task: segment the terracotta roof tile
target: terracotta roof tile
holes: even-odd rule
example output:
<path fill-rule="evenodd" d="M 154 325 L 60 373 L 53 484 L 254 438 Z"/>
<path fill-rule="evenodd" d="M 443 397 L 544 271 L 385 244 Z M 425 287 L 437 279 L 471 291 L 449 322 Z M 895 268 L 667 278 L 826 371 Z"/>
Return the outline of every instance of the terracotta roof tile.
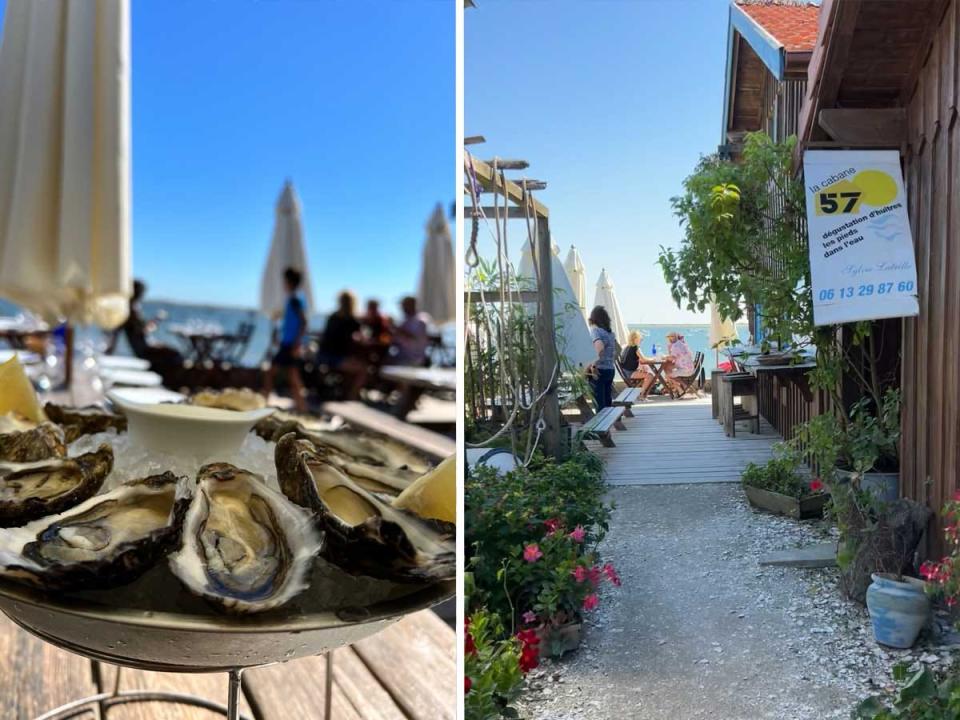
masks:
<path fill-rule="evenodd" d="M 784 46 L 787 52 L 811 52 L 815 46 L 818 30 L 818 17 L 820 9 L 819 4 L 784 2 L 780 0 L 768 0 L 764 2 L 742 2 L 738 0 L 737 6 L 748 15 Z"/>

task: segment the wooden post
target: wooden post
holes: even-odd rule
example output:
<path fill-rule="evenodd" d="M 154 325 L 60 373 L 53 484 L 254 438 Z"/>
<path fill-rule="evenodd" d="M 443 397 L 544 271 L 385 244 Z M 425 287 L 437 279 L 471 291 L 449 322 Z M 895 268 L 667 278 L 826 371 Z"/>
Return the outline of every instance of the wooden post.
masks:
<path fill-rule="evenodd" d="M 538 289 L 539 299 L 536 329 L 539 349 L 538 362 L 540 376 L 545 384 L 553 378 L 543 400 L 543 418 L 546 425 L 542 437 L 542 446 L 545 454 L 550 457 L 559 458 L 562 453 L 560 414 L 557 388 L 560 371 L 553 373 L 557 360 L 552 274 L 552 248 L 548 218 L 537 215 L 537 237 L 536 258 L 539 276 Z"/>

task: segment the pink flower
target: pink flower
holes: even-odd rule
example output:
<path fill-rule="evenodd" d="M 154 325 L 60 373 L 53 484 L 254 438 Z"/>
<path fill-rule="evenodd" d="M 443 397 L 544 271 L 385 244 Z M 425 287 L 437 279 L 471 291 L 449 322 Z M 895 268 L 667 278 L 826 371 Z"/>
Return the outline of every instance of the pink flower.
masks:
<path fill-rule="evenodd" d="M 820 492 L 824 487 L 824 483 L 818 478 L 816 478 L 812 481 L 811 481 L 809 486 L 811 491 L 816 492 Z"/>
<path fill-rule="evenodd" d="M 601 578 L 601 567 L 595 565 L 589 569 L 588 574 L 588 578 L 591 584 L 596 587 L 600 584 Z"/>
<path fill-rule="evenodd" d="M 548 531 L 548 535 L 551 535 L 557 532 L 562 526 L 562 520 L 558 518 L 553 518 L 545 521 L 544 524 Z"/>
<path fill-rule="evenodd" d="M 925 561 L 920 567 L 919 572 L 922 578 L 926 580 L 932 580 L 936 578 L 937 574 L 937 568 L 935 564 L 929 561 Z"/>
<path fill-rule="evenodd" d="M 522 619 L 525 624 L 533 624 L 537 619 L 537 614 L 531 610 L 529 610 L 522 614 Z"/>
<path fill-rule="evenodd" d="M 603 572 L 614 586 L 619 587 L 621 586 L 621 580 L 612 563 L 607 562 L 603 567 Z"/>
<path fill-rule="evenodd" d="M 529 544 L 524 548 L 523 555 L 524 560 L 529 563 L 533 563 L 543 557 L 543 554 L 537 544 L 533 543 L 534 544 Z"/>
<path fill-rule="evenodd" d="M 584 598 L 583 605 L 583 609 L 586 611 L 591 611 L 595 609 L 599 604 L 599 598 L 595 593 L 591 593 Z"/>
<path fill-rule="evenodd" d="M 577 525 L 573 531 L 569 535 L 575 542 L 580 543 L 584 542 L 585 536 L 585 530 L 581 525 Z"/>
<path fill-rule="evenodd" d="M 582 583 L 586 581 L 588 577 L 588 572 L 586 568 L 581 565 L 577 565 L 572 572 L 572 574 L 578 583 Z"/>

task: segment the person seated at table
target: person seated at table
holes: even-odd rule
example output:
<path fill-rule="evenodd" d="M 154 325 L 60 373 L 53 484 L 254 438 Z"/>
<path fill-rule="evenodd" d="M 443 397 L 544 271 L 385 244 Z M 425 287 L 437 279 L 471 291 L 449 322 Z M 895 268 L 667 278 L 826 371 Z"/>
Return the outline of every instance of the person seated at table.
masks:
<path fill-rule="evenodd" d="M 361 324 L 355 315 L 356 297 L 350 290 L 344 290 L 338 296 L 338 309 L 329 315 L 319 346 L 318 359 L 320 363 L 337 372 L 345 379 L 345 397 L 351 400 L 359 397 L 359 393 L 367 379 L 367 364 L 360 356 L 362 338 L 360 336 Z"/>
<path fill-rule="evenodd" d="M 598 305 L 591 312 L 588 319 L 593 346 L 597 354 L 597 359 L 588 365 L 585 371 L 590 383 L 598 411 L 611 406 L 613 399 L 612 393 L 615 368 L 616 339 L 612 333 L 610 317 L 605 308 Z"/>
<path fill-rule="evenodd" d="M 634 329 L 628 336 L 628 345 L 623 349 L 620 360 L 621 368 L 629 374 L 629 378 L 635 380 L 641 380 L 641 400 L 646 400 L 650 390 L 655 381 L 655 375 L 651 367 L 647 363 L 653 360 L 643 354 L 640 345 L 644 334 Z"/>
<path fill-rule="evenodd" d="M 369 332 L 370 338 L 374 340 L 389 339 L 391 332 L 390 322 L 388 318 L 380 312 L 379 301 L 375 299 L 370 299 L 367 303 L 366 313 L 361 320 L 362 327 Z"/>
<path fill-rule="evenodd" d="M 663 367 L 669 390 L 675 393 L 682 391 L 682 386 L 674 378 L 688 377 L 694 372 L 694 357 L 682 335 L 674 331 L 667 333 L 667 355 L 663 363 Z"/>
<path fill-rule="evenodd" d="M 157 328 L 157 321 L 160 317 L 148 320 L 144 316 L 142 309 L 142 301 L 147 289 L 146 283 L 136 278 L 133 283 L 133 292 L 129 301 L 128 316 L 124 323 L 111 333 L 105 353 L 113 354 L 116 350 L 120 335 L 125 337 L 132 353 L 137 357 L 149 361 L 153 369 L 165 377 L 167 371 L 174 367 L 179 368 L 184 360 L 181 353 L 174 348 L 153 341 L 148 337 Z"/>
<path fill-rule="evenodd" d="M 267 399 L 272 392 L 277 367 L 285 369 L 295 407 L 298 412 L 307 412 L 305 390 L 300 368 L 302 352 L 302 341 L 307 328 L 306 305 L 299 291 L 302 280 L 302 273 L 293 268 L 288 268 L 283 272 L 284 286 L 288 296 L 283 311 L 278 349 L 265 376 L 262 392 Z"/>
<path fill-rule="evenodd" d="M 427 365 L 427 356 L 426 352 L 430 342 L 428 327 L 431 321 L 429 315 L 417 311 L 417 302 L 415 297 L 407 296 L 402 299 L 401 308 L 403 315 L 403 320 L 394 330 L 391 364 L 423 367 Z"/>

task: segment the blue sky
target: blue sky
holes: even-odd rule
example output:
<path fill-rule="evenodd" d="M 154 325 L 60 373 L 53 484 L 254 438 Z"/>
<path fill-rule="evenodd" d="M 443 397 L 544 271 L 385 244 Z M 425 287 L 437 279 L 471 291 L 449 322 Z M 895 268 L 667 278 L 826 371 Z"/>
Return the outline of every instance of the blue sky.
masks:
<path fill-rule="evenodd" d="M 465 14 L 465 135 L 485 135 L 487 144 L 472 147 L 480 157 L 523 158 L 531 163 L 527 176 L 548 181 L 548 188 L 538 196 L 550 208 L 552 233 L 564 259 L 571 243 L 579 247 L 587 272 L 590 303 L 601 268 L 606 267 L 616 287 L 622 313 L 629 323 L 697 322 L 701 317 L 675 308 L 656 261 L 659 245 L 677 245 L 682 234 L 668 204 L 701 155 L 715 151 L 720 139 L 728 0 L 484 0 Z M 514 223 L 512 246 L 518 248 L 522 225 Z"/>
<path fill-rule="evenodd" d="M 436 202 L 452 203 L 457 181 L 455 123 L 455 14 L 453 2 L 430 0 L 341 0 L 292 1 L 132 0 L 133 257 L 135 274 L 148 282 L 151 297 L 255 306 L 272 229 L 274 204 L 286 177 L 292 178 L 302 200 L 308 254 L 318 309 L 331 307 L 335 293 L 345 287 L 386 300 L 391 312 L 397 297 L 416 290 L 425 224 Z"/>

